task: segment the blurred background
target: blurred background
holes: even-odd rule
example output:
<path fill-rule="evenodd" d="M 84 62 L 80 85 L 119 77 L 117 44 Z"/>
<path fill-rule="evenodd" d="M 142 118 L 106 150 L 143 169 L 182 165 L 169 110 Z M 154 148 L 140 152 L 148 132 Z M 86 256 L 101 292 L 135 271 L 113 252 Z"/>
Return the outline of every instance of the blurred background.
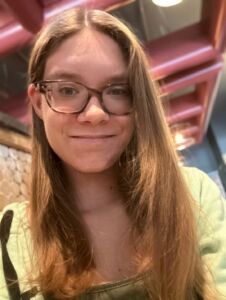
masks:
<path fill-rule="evenodd" d="M 223 194 L 226 187 L 226 67 L 224 62 L 226 57 L 225 51 L 226 43 L 226 0 L 220 0 L 91 0 L 0 0 L 0 169 L 0 209 L 10 201 L 22 201 L 28 197 L 28 190 L 30 159 L 30 130 L 31 116 L 26 94 L 27 78 L 27 67 L 31 46 L 35 35 L 48 19 L 69 8 L 81 6 L 106 10 L 126 22 L 138 36 L 145 50 L 150 66 L 150 75 L 160 86 L 161 100 L 163 104 L 167 121 L 169 125 L 177 148 L 180 154 L 183 164 L 197 167 L 210 174 L 220 187 Z"/>

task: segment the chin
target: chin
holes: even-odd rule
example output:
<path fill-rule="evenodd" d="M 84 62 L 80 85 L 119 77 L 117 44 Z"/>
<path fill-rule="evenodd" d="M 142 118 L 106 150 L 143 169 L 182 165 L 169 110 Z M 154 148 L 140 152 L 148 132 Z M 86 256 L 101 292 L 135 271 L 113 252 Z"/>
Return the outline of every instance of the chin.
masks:
<path fill-rule="evenodd" d="M 80 164 L 70 164 L 70 167 L 74 170 L 78 172 L 87 174 L 102 173 L 108 171 L 114 167 L 116 163 L 116 161 L 110 162 L 105 162 L 101 161 L 99 162 L 97 161 L 90 163 L 87 161 L 82 164 L 80 161 Z"/>

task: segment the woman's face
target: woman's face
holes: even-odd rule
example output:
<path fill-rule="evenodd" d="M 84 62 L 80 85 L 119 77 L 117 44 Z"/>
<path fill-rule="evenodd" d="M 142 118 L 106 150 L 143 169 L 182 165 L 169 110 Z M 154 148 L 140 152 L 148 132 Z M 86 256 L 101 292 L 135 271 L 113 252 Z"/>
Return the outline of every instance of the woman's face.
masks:
<path fill-rule="evenodd" d="M 46 102 L 43 94 L 41 94 L 31 85 L 28 90 L 29 95 L 33 106 L 37 114 L 43 121 L 47 138 L 50 145 L 54 151 L 68 167 L 83 173 L 89 173 L 102 172 L 112 167 L 117 161 L 129 142 L 133 133 L 134 127 L 134 118 L 132 114 L 121 116 L 110 115 L 103 110 L 96 95 L 92 95 L 84 111 L 78 114 L 70 115 L 55 112 L 50 108 Z M 107 35 L 90 29 L 86 29 L 69 38 L 60 45 L 47 60 L 44 73 L 43 80 L 55 80 L 62 79 L 79 82 L 94 89 L 100 90 L 108 84 L 121 83 L 127 82 L 128 77 L 127 66 L 121 50 L 117 43 Z"/>

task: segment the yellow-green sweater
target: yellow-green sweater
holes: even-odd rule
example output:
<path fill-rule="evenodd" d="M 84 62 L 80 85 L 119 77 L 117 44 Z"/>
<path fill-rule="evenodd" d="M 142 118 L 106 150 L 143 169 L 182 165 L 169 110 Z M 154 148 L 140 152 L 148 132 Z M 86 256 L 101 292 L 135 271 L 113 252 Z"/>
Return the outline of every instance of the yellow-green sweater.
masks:
<path fill-rule="evenodd" d="M 197 212 L 197 225 L 199 236 L 199 244 L 201 256 L 212 273 L 217 288 L 220 293 L 219 300 L 226 299 L 226 203 L 220 193 L 219 189 L 211 179 L 204 173 L 195 168 L 183 168 L 183 172 L 189 188 L 194 198 L 198 202 L 199 208 Z M 27 273 L 29 269 L 29 260 L 32 255 L 30 246 L 31 242 L 28 222 L 25 214 L 27 202 L 22 203 L 14 203 L 7 206 L 0 214 L 0 221 L 5 210 L 14 210 L 14 216 L 11 228 L 9 242 L 8 240 L 7 247 L 9 255 L 17 272 L 21 293 L 32 288 L 26 283 Z M 128 299 L 146 299 L 145 293 L 141 291 L 140 284 L 142 280 L 142 275 L 134 278 L 125 280 L 115 283 L 105 284 L 91 288 L 86 294 L 76 298 L 81 300 L 85 299 L 90 300 L 99 299 L 104 300 L 115 299 L 119 300 Z M 8 293 L 3 272 L 1 253 L 0 250 L 0 300 L 10 299 Z M 45 299 L 40 293 L 31 299 L 41 300 Z M 183 205 L 183 199 L 181 199 L 181 205 Z"/>

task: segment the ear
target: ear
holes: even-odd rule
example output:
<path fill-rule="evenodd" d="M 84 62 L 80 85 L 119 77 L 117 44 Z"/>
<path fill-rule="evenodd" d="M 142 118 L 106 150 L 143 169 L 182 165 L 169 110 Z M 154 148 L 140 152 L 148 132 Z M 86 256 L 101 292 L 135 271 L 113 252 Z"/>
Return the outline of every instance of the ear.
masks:
<path fill-rule="evenodd" d="M 43 112 L 42 99 L 42 95 L 37 89 L 34 84 L 30 84 L 28 87 L 27 92 L 29 98 L 31 102 L 32 106 L 34 109 L 39 118 L 43 119 Z"/>

